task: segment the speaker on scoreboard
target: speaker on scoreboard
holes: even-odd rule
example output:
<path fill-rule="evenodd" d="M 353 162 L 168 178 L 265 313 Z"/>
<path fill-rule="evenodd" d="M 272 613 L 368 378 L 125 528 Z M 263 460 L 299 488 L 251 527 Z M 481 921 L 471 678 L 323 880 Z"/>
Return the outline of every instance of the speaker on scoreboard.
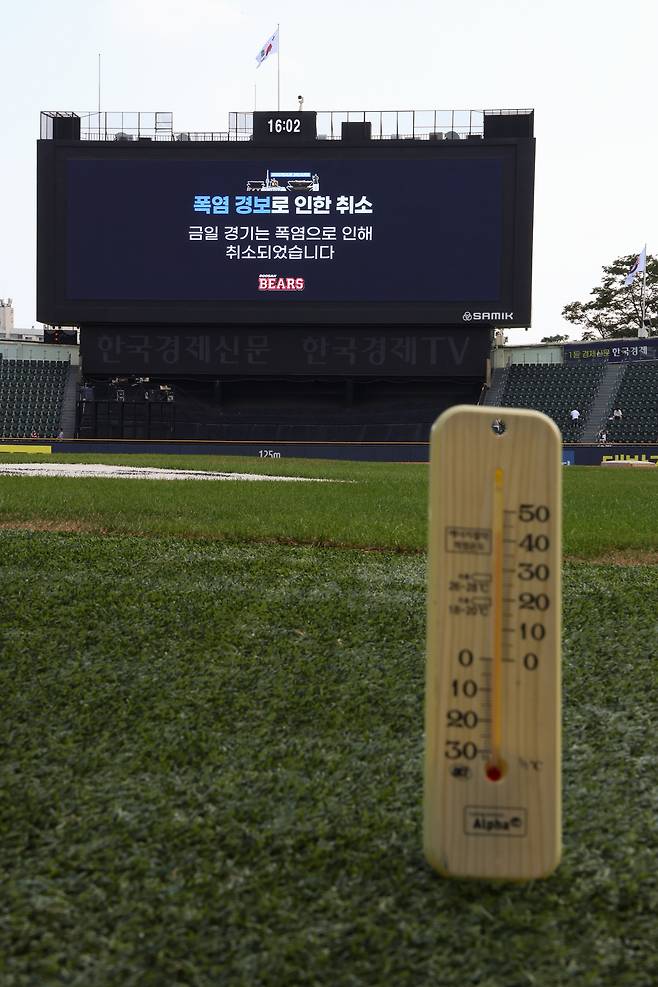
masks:
<path fill-rule="evenodd" d="M 81 122 L 79 116 L 71 116 L 59 117 L 55 116 L 53 119 L 53 140 L 80 140 Z"/>
<path fill-rule="evenodd" d="M 344 143 L 359 143 L 371 140 L 371 123 L 368 121 L 343 121 L 341 127 L 341 138 Z"/>
<path fill-rule="evenodd" d="M 525 113 L 489 113 L 485 111 L 484 118 L 484 139 L 509 138 L 532 138 L 534 133 L 534 111 L 529 111 Z"/>

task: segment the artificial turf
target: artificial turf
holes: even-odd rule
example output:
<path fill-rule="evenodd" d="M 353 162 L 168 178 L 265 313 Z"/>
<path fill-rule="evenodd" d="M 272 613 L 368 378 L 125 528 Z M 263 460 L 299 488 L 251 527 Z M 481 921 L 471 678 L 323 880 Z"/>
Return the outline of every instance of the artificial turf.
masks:
<path fill-rule="evenodd" d="M 130 496 L 138 497 L 132 528 L 146 527 L 151 537 L 0 530 L 2 743 L 5 751 L 0 784 L 0 981 L 4 987 L 66 985 L 102 987 L 254 987 L 395 985 L 651 987 L 658 981 L 658 875 L 655 865 L 657 799 L 656 723 L 658 574 L 655 567 L 566 564 L 564 575 L 564 859 L 552 878 L 520 886 L 441 880 L 424 863 L 421 846 L 425 590 L 424 554 L 399 554 L 394 536 L 377 552 L 318 547 L 222 541 L 221 513 L 213 514 L 214 538 L 181 538 L 147 528 L 137 487 L 145 487 L 173 524 L 176 514 L 153 482 L 109 480 L 125 520 Z M 54 513 L 78 510 L 94 481 L 57 481 Z M 19 510 L 16 491 L 42 481 L 8 482 L 9 524 Z M 162 484 L 178 490 L 180 518 L 187 510 L 181 486 L 194 495 L 203 484 Z M 36 520 L 47 499 L 41 491 L 24 513 Z M 112 492 L 99 486 L 98 524 Z M 243 485 L 212 485 L 212 498 Z"/>

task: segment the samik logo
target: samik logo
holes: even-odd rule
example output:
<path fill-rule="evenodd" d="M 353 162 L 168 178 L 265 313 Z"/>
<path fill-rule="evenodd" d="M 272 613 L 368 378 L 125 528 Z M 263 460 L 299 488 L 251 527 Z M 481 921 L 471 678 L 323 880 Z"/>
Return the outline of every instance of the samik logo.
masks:
<path fill-rule="evenodd" d="M 258 291 L 303 291 L 305 286 L 305 281 L 303 277 L 279 277 L 275 275 L 258 275 Z"/>
<path fill-rule="evenodd" d="M 463 313 L 462 319 L 467 322 L 474 321 L 487 321 L 500 322 L 513 320 L 514 316 L 514 312 L 473 312 L 467 311 Z"/>

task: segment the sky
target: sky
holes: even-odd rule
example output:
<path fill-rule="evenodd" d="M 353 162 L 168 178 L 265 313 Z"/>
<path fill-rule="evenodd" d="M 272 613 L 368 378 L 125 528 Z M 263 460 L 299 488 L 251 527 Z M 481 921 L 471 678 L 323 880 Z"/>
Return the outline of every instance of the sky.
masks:
<path fill-rule="evenodd" d="M 647 242 L 649 253 L 658 253 L 658 199 L 655 176 L 658 148 L 655 108 L 658 2 L 638 0 L 624 7 L 618 0 L 479 0 L 448 4 L 426 0 L 336 0 L 326 5 L 248 0 L 8 0 L 3 9 L 0 99 L 0 298 L 13 297 L 16 328 L 28 329 L 35 324 L 36 152 L 40 110 L 93 111 L 98 105 L 98 57 L 101 53 L 101 107 L 108 111 L 173 111 L 175 131 L 228 130 L 228 112 L 254 109 L 276 109 L 277 75 L 273 56 L 257 69 L 255 55 L 280 22 L 281 109 L 297 109 L 297 94 L 304 94 L 304 110 L 422 110 L 526 108 L 535 109 L 536 164 L 532 328 L 507 330 L 510 344 L 533 342 L 560 332 L 579 339 L 580 332 L 560 317 L 564 304 L 585 299 L 600 280 L 602 267 L 621 255 L 638 253 Z"/>

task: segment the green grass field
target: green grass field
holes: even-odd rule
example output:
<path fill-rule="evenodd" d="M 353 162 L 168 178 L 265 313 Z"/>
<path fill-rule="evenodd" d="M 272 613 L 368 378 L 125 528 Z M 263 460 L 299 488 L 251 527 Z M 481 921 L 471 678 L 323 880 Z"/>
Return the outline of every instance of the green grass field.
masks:
<path fill-rule="evenodd" d="M 658 981 L 658 776 L 655 731 L 658 685 L 658 477 L 651 471 L 564 470 L 564 858 L 553 878 L 518 886 L 442 880 L 424 863 L 421 841 L 427 473 L 425 466 L 181 458 L 123 457 L 131 464 L 279 472 L 354 481 L 335 485 L 0 478 L 2 766 L 0 784 L 0 985 L 24 987 L 176 987 L 334 985 L 537 987 L 653 987 Z"/>
<path fill-rule="evenodd" d="M 330 479 L 343 482 L 327 484 L 185 483 L 184 495 L 177 484 L 140 480 L 44 478 L 0 478 L 0 523 L 35 522 L 43 526 L 76 525 L 89 532 L 246 541 L 381 548 L 402 551 L 425 551 L 427 532 L 427 466 L 423 464 L 385 464 L 189 456 L 117 456 L 65 455 L 52 457 L 0 454 L 0 463 L 25 462 L 95 462 L 185 469 L 244 471 L 255 473 Z M 567 557 L 590 559 L 639 555 L 650 560 L 658 553 L 658 470 L 607 471 L 595 468 L 573 467 L 564 470 L 564 552 Z"/>

